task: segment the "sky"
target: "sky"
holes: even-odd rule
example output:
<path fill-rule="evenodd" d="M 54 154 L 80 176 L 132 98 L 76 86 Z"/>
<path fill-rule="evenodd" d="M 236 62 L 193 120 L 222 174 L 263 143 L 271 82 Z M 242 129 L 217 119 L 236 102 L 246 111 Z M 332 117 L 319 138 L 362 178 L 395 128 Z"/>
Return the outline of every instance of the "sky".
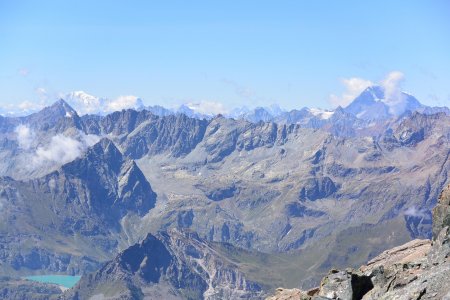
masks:
<path fill-rule="evenodd" d="M 436 106 L 450 106 L 450 0 L 371 1 L 300 1 L 170 1 L 46 1 L 26 1 L 0 0 L 0 106 L 25 108 L 44 103 L 54 102 L 60 96 L 73 91 L 84 91 L 92 95 L 112 99 L 135 96 L 141 98 L 145 105 L 163 105 L 168 107 L 185 103 L 199 103 L 220 109 L 228 109 L 245 105 L 250 107 L 277 104 L 285 108 L 318 107 L 330 109 L 339 105 L 344 106 L 364 88 L 372 84 L 381 84 L 393 78 L 402 89 L 414 95 L 424 104 Z"/>

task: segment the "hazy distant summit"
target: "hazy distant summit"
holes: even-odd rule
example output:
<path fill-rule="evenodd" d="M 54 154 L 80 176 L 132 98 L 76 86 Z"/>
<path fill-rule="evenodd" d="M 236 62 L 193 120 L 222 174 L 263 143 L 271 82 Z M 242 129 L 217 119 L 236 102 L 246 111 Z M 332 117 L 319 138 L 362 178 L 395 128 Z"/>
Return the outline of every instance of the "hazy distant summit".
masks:
<path fill-rule="evenodd" d="M 399 116 L 407 111 L 411 111 L 412 112 L 421 109 L 425 107 L 413 96 L 404 92 L 399 92 L 394 95 L 389 95 L 383 87 L 379 86 L 371 86 L 366 89 L 345 108 L 346 111 L 361 119 L 368 120 L 386 119 L 395 116 Z"/>

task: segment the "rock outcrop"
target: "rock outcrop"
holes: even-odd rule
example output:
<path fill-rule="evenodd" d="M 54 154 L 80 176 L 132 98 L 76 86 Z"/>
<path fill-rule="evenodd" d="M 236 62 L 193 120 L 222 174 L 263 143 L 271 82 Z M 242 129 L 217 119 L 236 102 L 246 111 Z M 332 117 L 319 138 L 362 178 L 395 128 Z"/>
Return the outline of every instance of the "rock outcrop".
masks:
<path fill-rule="evenodd" d="M 385 251 L 358 269 L 332 270 L 322 279 L 320 287 L 305 292 L 299 289 L 285 289 L 279 288 L 274 296 L 268 297 L 267 300 L 315 300 L 324 299 L 356 300 L 397 299 L 401 300 L 438 299 L 450 299 L 450 286 L 447 281 L 450 276 L 450 232 L 449 228 L 450 210 L 450 184 L 442 193 L 436 206 L 433 210 L 433 241 L 427 240 L 414 240 L 398 247 Z"/>
<path fill-rule="evenodd" d="M 446 188 L 440 195 L 439 200 L 437 204 L 433 209 L 433 223 L 432 227 L 433 235 L 433 239 L 436 239 L 441 231 L 444 227 L 449 226 L 450 228 L 450 188 Z"/>

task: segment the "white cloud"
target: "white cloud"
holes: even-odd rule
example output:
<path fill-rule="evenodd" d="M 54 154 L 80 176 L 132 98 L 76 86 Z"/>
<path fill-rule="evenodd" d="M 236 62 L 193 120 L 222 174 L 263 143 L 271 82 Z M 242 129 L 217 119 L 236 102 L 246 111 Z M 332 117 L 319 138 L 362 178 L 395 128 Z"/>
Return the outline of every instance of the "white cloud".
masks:
<path fill-rule="evenodd" d="M 34 163 L 39 164 L 46 161 L 57 162 L 62 164 L 70 161 L 76 158 L 82 153 L 83 149 L 83 144 L 77 140 L 61 135 L 53 136 L 50 143 L 47 147 L 39 147 L 36 151 L 36 155 L 34 158 Z"/>
<path fill-rule="evenodd" d="M 406 104 L 405 100 L 404 102 L 405 96 L 401 90 L 404 79 L 404 73 L 397 71 L 392 71 L 381 81 L 380 85 L 384 88 L 385 93 L 385 97 L 384 101 L 389 107 L 390 113 L 397 114 L 400 112 L 404 111 Z"/>
<path fill-rule="evenodd" d="M 129 95 L 127 96 L 121 96 L 115 99 L 116 100 L 109 101 L 106 106 L 106 110 L 109 111 L 119 111 L 123 109 L 129 109 L 131 108 L 135 109 L 139 109 L 143 107 L 143 104 L 141 99 L 135 96 Z"/>
<path fill-rule="evenodd" d="M 79 115 L 92 114 L 100 113 L 104 111 L 105 102 L 106 100 L 96 97 L 82 91 L 76 91 L 62 96 L 68 103 L 71 106 L 76 110 Z"/>
<path fill-rule="evenodd" d="M 51 178 L 48 183 L 49 188 L 53 190 L 56 188 L 56 180 L 53 178 Z"/>
<path fill-rule="evenodd" d="M 20 148 L 26 149 L 30 148 L 33 141 L 33 134 L 28 126 L 24 125 L 20 125 L 15 128 L 15 132 L 17 136 L 17 140 Z"/>
<path fill-rule="evenodd" d="M 0 106 L 0 113 L 1 115 L 12 116 L 21 116 L 30 114 L 37 111 L 41 109 L 45 106 L 43 103 L 35 103 L 28 101 L 23 101 L 23 102 L 16 104 L 12 103 Z"/>
<path fill-rule="evenodd" d="M 426 212 L 426 211 L 416 208 L 418 207 L 413 206 L 411 207 L 410 207 L 404 211 L 404 215 L 406 216 L 415 217 L 423 218 L 427 218 L 428 216 Z"/>
<path fill-rule="evenodd" d="M 225 106 L 221 103 L 220 102 L 208 101 L 203 101 L 201 102 L 192 103 L 187 103 L 186 106 L 187 106 L 194 111 L 201 114 L 210 115 L 224 114 L 228 113 L 228 111 Z"/>
<path fill-rule="evenodd" d="M 17 105 L 18 109 L 25 112 L 33 112 L 41 109 L 45 106 L 41 103 L 35 103 L 28 101 L 23 101 Z"/>
<path fill-rule="evenodd" d="M 395 114 L 396 112 L 404 110 L 405 101 L 403 101 L 405 96 L 402 92 L 402 84 L 404 80 L 404 74 L 399 71 L 392 71 L 386 75 L 384 79 L 377 83 L 373 83 L 372 81 L 355 77 L 347 79 L 341 79 L 342 84 L 345 86 L 345 92 L 340 96 L 334 94 L 330 95 L 330 102 L 334 107 L 339 105 L 344 107 L 351 103 L 361 92 L 368 87 L 377 84 L 384 88 L 385 96 L 383 100 L 390 108 L 390 112 Z"/>
<path fill-rule="evenodd" d="M 80 138 L 82 142 L 85 146 L 86 148 L 92 146 L 100 141 L 101 137 L 97 135 L 93 134 L 80 134 Z"/>
<path fill-rule="evenodd" d="M 71 106 L 76 110 L 79 115 L 92 114 L 104 114 L 125 109 L 141 109 L 144 107 L 142 99 L 132 95 L 120 96 L 113 100 L 97 97 L 89 94 L 83 91 L 76 91 L 66 94 L 61 94 L 60 97 L 64 99 Z"/>
<path fill-rule="evenodd" d="M 340 106 L 344 107 L 351 103 L 360 93 L 373 84 L 370 80 L 366 80 L 361 78 L 354 77 L 347 79 L 341 79 L 342 84 L 344 85 L 346 89 L 344 93 L 340 97 L 334 94 L 330 95 L 330 100 L 331 104 L 335 107 Z"/>
<path fill-rule="evenodd" d="M 88 147 L 96 143 L 101 138 L 95 135 L 87 135 L 81 134 L 77 139 L 73 138 L 60 134 L 52 137 L 50 143 L 46 146 L 38 147 L 33 158 L 33 164 L 35 167 L 47 162 L 51 162 L 60 164 L 64 164 L 71 161 L 75 159 L 85 152 Z"/>
<path fill-rule="evenodd" d="M 61 93 L 57 94 L 48 92 L 44 87 L 37 87 L 34 91 L 40 100 L 36 102 L 25 101 L 17 104 L 15 102 L 0 106 L 0 115 L 13 116 L 21 116 L 30 114 L 38 111 L 51 104 L 50 102 L 56 101 L 59 98 L 66 100 L 69 105 L 72 106 L 79 115 L 92 114 L 104 114 L 125 109 L 142 109 L 144 106 L 142 99 L 132 95 L 122 96 L 112 100 L 96 97 L 82 91 L 76 91 L 66 94 Z"/>
<path fill-rule="evenodd" d="M 402 82 L 404 81 L 404 75 L 402 72 L 398 71 L 393 71 L 389 73 L 388 73 L 385 78 L 381 81 L 381 86 L 383 86 L 385 90 L 385 97 L 388 98 L 392 95 L 400 91 Z"/>

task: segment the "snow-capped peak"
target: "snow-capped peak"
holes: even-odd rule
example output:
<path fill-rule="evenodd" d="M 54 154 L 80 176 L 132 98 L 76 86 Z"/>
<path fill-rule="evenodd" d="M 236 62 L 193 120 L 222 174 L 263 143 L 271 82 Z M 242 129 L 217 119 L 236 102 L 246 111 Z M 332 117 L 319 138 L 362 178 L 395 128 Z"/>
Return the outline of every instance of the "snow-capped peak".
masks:
<path fill-rule="evenodd" d="M 398 116 L 402 114 L 406 111 L 415 111 L 423 106 L 417 99 L 409 94 L 405 93 L 398 89 L 387 89 L 381 86 L 371 86 L 366 89 L 345 108 L 345 111 L 351 113 L 361 119 L 370 120 L 385 119 L 394 116 Z"/>
<path fill-rule="evenodd" d="M 100 114 L 100 115 L 124 109 L 141 109 L 144 107 L 143 103 L 141 99 L 135 96 L 130 95 L 126 96 L 121 96 L 113 100 L 97 97 L 89 94 L 83 91 L 74 91 L 63 96 L 63 99 L 69 103 L 78 113 L 79 115 L 92 114 Z"/>

